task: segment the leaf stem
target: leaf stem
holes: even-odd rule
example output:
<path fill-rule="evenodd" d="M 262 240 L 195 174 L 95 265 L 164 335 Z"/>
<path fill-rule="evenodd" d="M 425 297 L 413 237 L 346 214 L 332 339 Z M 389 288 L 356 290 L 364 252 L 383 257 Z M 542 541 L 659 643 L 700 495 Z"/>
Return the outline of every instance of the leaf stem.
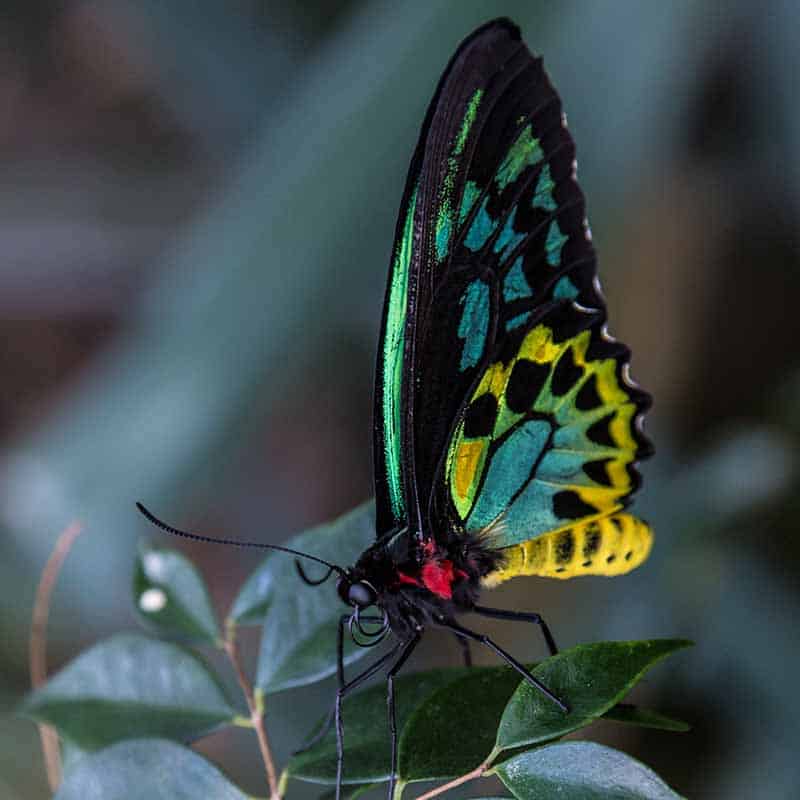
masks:
<path fill-rule="evenodd" d="M 75 540 L 84 528 L 79 521 L 72 521 L 60 534 L 41 574 L 36 593 L 33 611 L 29 647 L 29 666 L 32 688 L 36 689 L 43 685 L 47 679 L 46 649 L 47 641 L 47 626 L 52 593 L 60 570 Z M 57 731 L 51 726 L 39 723 L 38 727 L 44 759 L 47 778 L 51 792 L 55 793 L 61 781 L 61 761 Z"/>
<path fill-rule="evenodd" d="M 270 794 L 270 800 L 282 800 L 274 760 L 265 727 L 264 706 L 264 700 L 263 693 L 259 690 L 254 690 L 242 666 L 236 631 L 236 624 L 234 620 L 227 619 L 225 629 L 224 649 L 234 669 L 248 707 L 252 724 L 257 736 L 260 751 L 265 768 Z"/>
<path fill-rule="evenodd" d="M 459 786 L 472 780 L 482 777 L 489 769 L 491 762 L 491 757 L 483 762 L 473 770 L 463 775 L 437 787 L 417 797 L 415 800 L 427 800 Z"/>

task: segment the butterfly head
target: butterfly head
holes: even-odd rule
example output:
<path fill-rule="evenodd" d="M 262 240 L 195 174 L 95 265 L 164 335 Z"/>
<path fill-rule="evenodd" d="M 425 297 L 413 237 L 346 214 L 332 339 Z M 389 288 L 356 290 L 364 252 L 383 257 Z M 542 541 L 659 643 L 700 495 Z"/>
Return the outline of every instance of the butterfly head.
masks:
<path fill-rule="evenodd" d="M 372 584 L 365 580 L 354 579 L 353 573 L 345 573 L 338 578 L 337 583 L 337 591 L 343 602 L 356 608 L 363 609 L 375 604 L 377 597 L 377 592 Z"/>

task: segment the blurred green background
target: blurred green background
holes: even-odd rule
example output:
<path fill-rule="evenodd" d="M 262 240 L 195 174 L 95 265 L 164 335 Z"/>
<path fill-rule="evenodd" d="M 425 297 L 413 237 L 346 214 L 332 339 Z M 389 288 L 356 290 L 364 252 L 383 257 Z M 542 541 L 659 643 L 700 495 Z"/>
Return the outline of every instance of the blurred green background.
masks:
<path fill-rule="evenodd" d="M 684 736 L 598 726 L 594 734 L 651 764 L 677 790 L 691 797 L 797 797 L 800 696 L 795 685 L 800 599 L 797 580 L 800 399 L 798 204 L 800 200 L 799 6 L 789 0 L 710 2 L 360 2 L 356 0 L 110 0 L 18 0 L 2 4 L 0 50 L 0 373 L 0 700 L 7 711 L 28 687 L 27 640 L 35 582 L 58 534 L 75 517 L 87 524 L 59 580 L 50 625 L 50 671 L 108 632 L 135 626 L 128 588 L 137 539 L 153 535 L 132 505 L 139 498 L 171 521 L 209 533 L 274 541 L 345 510 L 371 494 L 371 382 L 385 277 L 404 176 L 426 105 L 452 50 L 477 24 L 504 13 L 519 23 L 530 49 L 542 54 L 570 118 L 614 333 L 633 347 L 633 374 L 656 398 L 647 425 L 657 447 L 637 509 L 655 525 L 658 540 L 650 562 L 629 577 L 572 581 L 518 580 L 494 592 L 492 605 L 542 611 L 562 647 L 589 640 L 686 636 L 698 646 L 658 669 L 638 694 L 640 701 L 693 723 Z M 0 797 L 37 800 L 48 796 L 34 727 L 5 713 L 0 718 Z M 332 685 L 275 696 L 268 712 L 279 758 L 283 761 L 327 704 Z M 256 561 L 238 550 L 187 546 L 223 610 Z M 205 740 L 200 747 L 252 792 L 262 792 L 255 741 L 246 731 Z M 522 658 L 542 656 L 538 636 L 498 623 L 494 635 Z M 428 641 L 416 663 L 456 663 L 455 645 Z"/>

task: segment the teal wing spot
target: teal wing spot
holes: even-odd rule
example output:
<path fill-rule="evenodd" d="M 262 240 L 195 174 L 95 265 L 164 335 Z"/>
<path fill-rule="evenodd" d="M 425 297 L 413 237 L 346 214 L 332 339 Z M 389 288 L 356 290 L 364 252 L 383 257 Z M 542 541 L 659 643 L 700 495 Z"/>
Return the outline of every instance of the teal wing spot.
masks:
<path fill-rule="evenodd" d="M 512 330 L 525 324 L 530 318 L 532 313 L 531 311 L 527 311 L 513 317 L 506 322 L 506 330 Z"/>
<path fill-rule="evenodd" d="M 476 183 L 472 181 L 467 181 L 464 188 L 461 205 L 459 213 L 459 225 L 462 225 L 472 208 L 477 198 L 480 194 L 480 190 Z"/>
<path fill-rule="evenodd" d="M 534 479 L 525 488 L 509 507 L 504 516 L 502 529 L 493 538 L 492 545 L 498 547 L 507 547 L 534 538 L 539 535 L 562 526 L 569 521 L 557 517 L 553 511 L 553 496 L 565 488 L 561 485 L 553 485 Z"/>
<path fill-rule="evenodd" d="M 518 136 L 507 152 L 495 176 L 495 182 L 501 191 L 516 180 L 526 168 L 539 162 L 544 157 L 539 140 L 533 136 L 532 128 L 529 124 Z"/>
<path fill-rule="evenodd" d="M 452 224 L 449 213 L 449 209 L 444 209 L 438 220 L 436 228 L 436 247 L 437 257 L 440 261 L 444 259 L 447 254 L 449 244 Z"/>
<path fill-rule="evenodd" d="M 577 412 L 574 406 L 570 403 L 564 403 L 554 411 L 557 425 L 553 438 L 552 447 L 554 452 L 574 453 L 581 455 L 584 461 L 589 461 L 602 458 L 614 458 L 619 456 L 619 449 L 615 446 L 605 446 L 592 441 L 587 434 L 588 428 L 608 413 L 608 408 L 604 406 L 585 412 Z M 576 477 L 572 482 L 581 483 Z"/>
<path fill-rule="evenodd" d="M 552 195 L 555 184 L 552 179 L 549 164 L 545 164 L 541 171 L 537 184 L 532 202 L 532 205 L 547 211 L 554 211 L 557 207 Z"/>
<path fill-rule="evenodd" d="M 523 257 L 519 256 L 515 261 L 503 280 L 503 297 L 506 302 L 511 302 L 518 299 L 523 299 L 531 296 L 532 292 L 523 271 Z"/>
<path fill-rule="evenodd" d="M 577 288 L 574 285 L 568 276 L 563 276 L 555 285 L 553 293 L 553 297 L 557 299 L 573 299 L 577 297 L 579 293 Z"/>
<path fill-rule="evenodd" d="M 572 450 L 553 448 L 543 457 L 537 469 L 536 480 L 564 484 L 564 486 L 591 486 L 596 485 L 583 471 L 583 466 L 587 460 L 587 453 Z"/>
<path fill-rule="evenodd" d="M 494 249 L 494 253 L 505 255 L 505 250 L 511 250 L 525 238 L 525 233 L 519 233 L 514 230 L 514 224 L 517 209 L 515 208 L 508 218 L 502 231 L 495 242 Z"/>
<path fill-rule="evenodd" d="M 561 254 L 561 250 L 568 237 L 562 233 L 558 224 L 557 220 L 553 220 L 550 225 L 545 246 L 547 263 L 553 266 L 557 266 L 560 262 Z"/>
<path fill-rule="evenodd" d="M 520 425 L 493 454 L 483 485 L 467 521 L 467 529 L 472 530 L 479 530 L 489 525 L 507 509 L 512 499 L 530 477 L 522 466 L 535 464 L 547 444 L 551 429 L 550 423 L 544 420 L 533 420 Z M 545 506 L 549 509 L 552 504 Z"/>
<path fill-rule="evenodd" d="M 495 229 L 495 223 L 487 211 L 488 198 L 486 198 L 481 205 L 469 229 L 466 237 L 464 241 L 465 246 L 473 251 L 477 251 L 482 248 Z"/>
<path fill-rule="evenodd" d="M 463 294 L 460 302 L 463 308 L 458 330 L 458 336 L 464 341 L 460 365 L 461 371 L 474 366 L 478 363 L 482 355 L 488 331 L 490 310 L 489 286 L 479 279 L 470 283 Z"/>

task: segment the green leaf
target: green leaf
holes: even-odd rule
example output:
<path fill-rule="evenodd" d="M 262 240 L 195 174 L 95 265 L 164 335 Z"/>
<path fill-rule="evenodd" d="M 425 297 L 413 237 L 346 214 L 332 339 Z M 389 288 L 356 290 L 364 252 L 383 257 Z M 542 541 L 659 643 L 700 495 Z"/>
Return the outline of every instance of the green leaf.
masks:
<path fill-rule="evenodd" d="M 676 732 L 688 732 L 692 727 L 687 723 L 654 711 L 627 704 L 618 704 L 604 713 L 602 719 L 643 727 Z"/>
<path fill-rule="evenodd" d="M 309 587 L 301 581 L 289 556 L 277 552 L 269 556 L 244 585 L 232 608 L 230 617 L 238 623 L 263 622 L 263 633 L 255 686 L 268 693 L 315 682 L 335 673 L 336 631 L 339 617 L 348 610 L 337 595 L 334 578 L 317 587 Z M 317 527 L 289 539 L 285 545 L 312 554 L 346 567 L 353 563 L 368 545 L 374 541 L 374 501 L 369 501 L 331 523 Z M 345 662 L 350 664 L 365 654 L 366 650 L 357 647 L 346 637 Z M 306 561 L 304 565 L 310 577 L 322 576 L 324 568 Z"/>
<path fill-rule="evenodd" d="M 53 724 L 61 734 L 85 750 L 96 750 L 119 740 L 149 736 L 179 739 L 198 737 L 225 723 L 230 723 L 236 715 L 215 678 L 199 658 L 177 645 L 136 635 L 119 635 L 96 645 L 79 656 L 54 676 L 44 687 L 28 696 L 21 707 L 22 713 L 36 720 Z"/>
<path fill-rule="evenodd" d="M 248 800 L 247 796 L 226 778 L 219 769 L 191 750 L 169 741 L 156 739 L 142 739 L 118 743 L 82 759 L 67 776 L 53 800 L 155 800 L 162 797 L 171 800 Z"/>
<path fill-rule="evenodd" d="M 359 784 L 350 786 L 349 789 L 342 792 L 342 797 L 346 800 L 356 800 L 381 784 L 377 783 L 369 783 L 367 784 Z M 334 788 L 325 792 L 320 796 L 319 800 L 334 800 L 336 793 Z"/>
<path fill-rule="evenodd" d="M 398 770 L 400 778 L 404 783 L 423 780 L 446 779 L 459 776 L 478 766 L 492 750 L 498 725 L 508 701 L 520 683 L 520 676 L 513 669 L 502 667 L 471 668 L 466 674 L 455 675 L 446 685 L 434 691 L 422 700 L 410 716 L 402 730 L 399 742 Z"/>
<path fill-rule="evenodd" d="M 350 784 L 369 783 L 388 780 L 390 768 L 390 745 L 386 701 L 386 685 L 382 682 L 365 690 L 345 698 L 342 717 L 344 724 L 344 782 Z M 403 731 L 406 721 L 425 699 L 437 690 L 465 674 L 464 668 L 428 671 L 401 676 L 395 683 L 398 730 Z M 287 768 L 292 777 L 318 783 L 334 783 L 336 775 L 336 733 L 332 730 L 312 748 L 291 758 Z M 436 749 L 444 749 L 439 742 Z"/>
<path fill-rule="evenodd" d="M 496 751 L 500 751 L 555 739 L 587 725 L 602 715 L 623 698 L 650 667 L 673 652 L 691 644 L 684 640 L 650 640 L 635 642 L 607 642 L 578 646 L 547 659 L 533 670 L 533 674 L 571 708 L 566 715 L 541 693 L 525 682 L 521 683 L 505 709 L 497 733 Z"/>
<path fill-rule="evenodd" d="M 177 551 L 143 543 L 135 566 L 133 584 L 134 601 L 137 612 L 144 622 L 152 626 L 157 632 L 167 635 L 177 635 L 218 644 L 220 633 L 207 588 L 199 572 L 190 561 Z"/>
<path fill-rule="evenodd" d="M 520 800 L 539 800 L 546 797 L 557 797 L 561 800 L 678 800 L 679 796 L 649 768 L 623 753 L 592 742 L 573 741 L 551 745 L 520 754 L 499 765 L 495 771 L 508 789 Z"/>

